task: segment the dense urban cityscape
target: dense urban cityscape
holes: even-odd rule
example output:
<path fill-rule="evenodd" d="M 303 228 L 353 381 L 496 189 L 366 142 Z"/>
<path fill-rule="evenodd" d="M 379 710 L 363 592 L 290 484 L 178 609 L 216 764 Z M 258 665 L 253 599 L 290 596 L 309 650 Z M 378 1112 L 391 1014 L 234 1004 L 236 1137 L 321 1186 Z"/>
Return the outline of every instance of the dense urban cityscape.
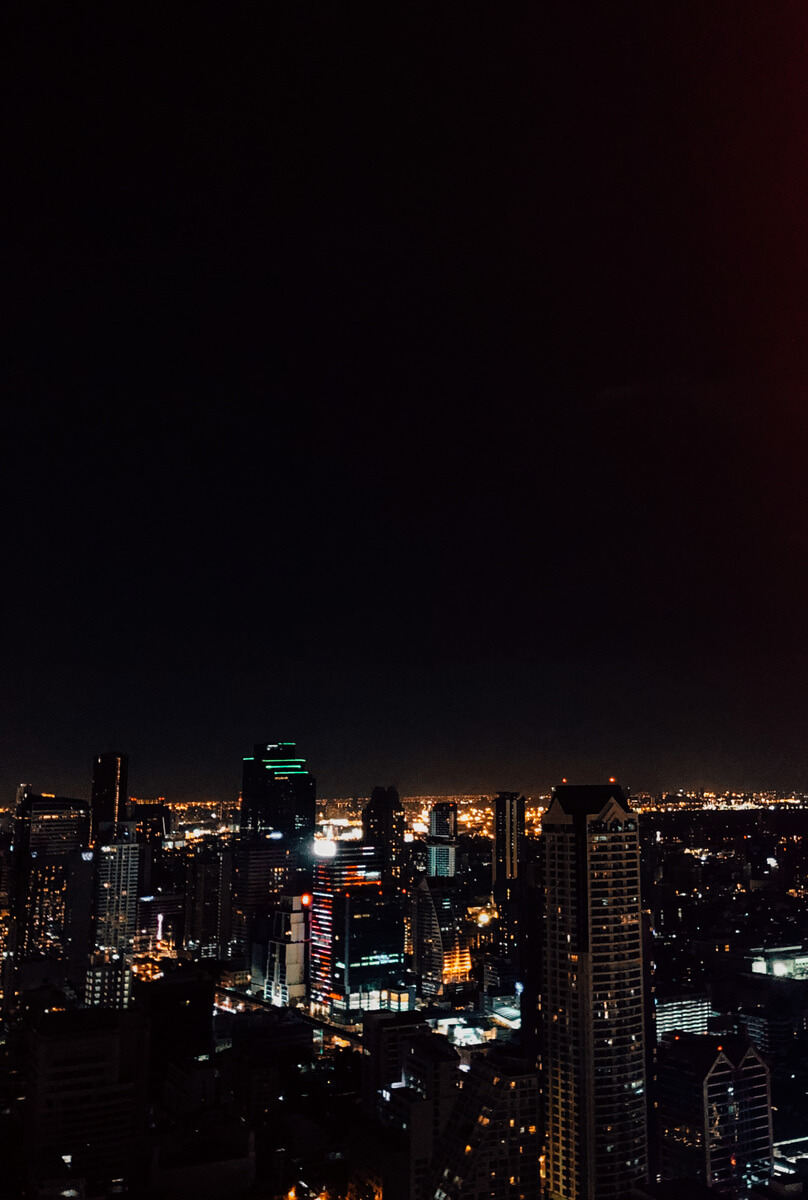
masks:
<path fill-rule="evenodd" d="M 808 347 L 808 3 L 746 3 L 275 4 L 10 6 L 4 26 L 4 292 L 0 460 L 4 585 L 0 598 L 0 1200 L 808 1200 Z"/>
<path fill-rule="evenodd" d="M 808 1173 L 808 864 L 802 836 L 808 801 L 803 794 L 629 794 L 616 783 L 558 785 L 546 793 L 402 797 L 388 783 L 361 797 L 319 799 L 315 776 L 295 743 L 261 743 L 243 760 L 241 793 L 234 800 L 189 802 L 129 795 L 127 754 L 103 752 L 94 759 L 88 799 L 59 797 L 23 784 L 4 818 L 2 849 L 2 1121 L 9 1152 L 3 1171 L 5 1194 L 45 1198 L 250 1196 L 274 1200 L 439 1200 L 707 1196 L 799 1196 Z"/>

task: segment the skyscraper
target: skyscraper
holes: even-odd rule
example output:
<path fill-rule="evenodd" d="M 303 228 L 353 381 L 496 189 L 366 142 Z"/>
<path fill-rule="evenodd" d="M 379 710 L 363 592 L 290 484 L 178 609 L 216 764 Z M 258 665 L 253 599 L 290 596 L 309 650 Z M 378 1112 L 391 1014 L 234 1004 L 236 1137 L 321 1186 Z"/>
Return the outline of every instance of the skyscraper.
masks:
<path fill-rule="evenodd" d="M 539 1077 L 532 1064 L 493 1052 L 473 1059 L 463 1081 L 434 1158 L 431 1184 L 426 1194 L 432 1200 L 488 1200 L 492 1197 L 537 1199 L 540 1193 Z"/>
<path fill-rule="evenodd" d="M 525 816 L 526 800 L 516 792 L 499 792 L 495 798 L 494 821 L 493 889 L 495 898 L 507 896 L 509 888 L 518 877 L 524 858 Z"/>
<path fill-rule="evenodd" d="M 558 786 L 542 824 L 545 900 L 541 977 L 542 1055 L 547 1133 L 547 1181 L 550 1200 L 619 1200 L 647 1175 L 647 1162 L 642 943 L 640 913 L 638 824 L 619 786 Z"/>
<path fill-rule="evenodd" d="M 318 859 L 315 865 L 311 912 L 310 957 L 310 995 L 314 1006 L 332 1020 L 345 1024 L 353 1024 L 360 1020 L 363 1011 L 377 1009 L 382 1005 L 381 993 L 391 978 L 399 974 L 403 965 L 403 925 L 399 904 L 381 886 L 381 859 L 376 849 L 353 842 L 338 842 L 333 857 Z"/>
<path fill-rule="evenodd" d="M 515 968 L 519 965 L 521 901 L 525 863 L 525 797 L 513 792 L 501 792 L 495 797 L 492 889 L 499 916 L 498 933 L 495 944 L 499 954 Z"/>
<path fill-rule="evenodd" d="M 768 1068 L 748 1037 L 703 1035 L 682 1033 L 670 1038 L 660 1055 L 657 1084 L 664 1178 L 696 1178 L 722 1194 L 735 1195 L 770 1178 L 773 1167 L 772 1128 Z"/>
<path fill-rule="evenodd" d="M 263 743 L 255 745 L 253 756 L 244 757 L 242 787 L 241 830 L 248 833 L 269 834 L 274 833 L 296 842 L 313 837 L 316 817 L 316 780 L 306 769 L 305 760 L 295 756 L 296 743 Z"/>
<path fill-rule="evenodd" d="M 427 841 L 428 851 L 428 874 L 432 877 L 440 876 L 454 878 L 456 871 L 457 831 L 457 805 L 453 802 L 442 802 L 433 806 L 430 813 L 430 828 Z"/>
<path fill-rule="evenodd" d="M 126 811 L 128 799 L 128 755 L 108 752 L 96 756 L 94 760 L 91 800 L 92 826 L 93 843 L 98 839 L 100 824 L 115 823 L 126 820 Z"/>
<path fill-rule="evenodd" d="M 436 878 L 430 879 L 423 877 L 411 894 L 411 937 L 414 969 L 420 978 L 422 994 L 426 997 L 435 997 L 469 981 L 472 966 L 468 941 L 465 931 L 465 906 L 452 882 Z"/>
<path fill-rule="evenodd" d="M 401 877 L 404 846 L 405 814 L 396 787 L 374 787 L 370 800 L 363 811 L 363 841 L 379 850 L 382 860 L 382 875 L 384 883 L 398 885 Z"/>
<path fill-rule="evenodd" d="M 132 957 L 137 924 L 138 884 L 141 848 L 137 843 L 134 823 L 119 822 L 115 824 L 102 823 L 102 828 L 114 832 L 114 837 L 107 842 L 96 844 L 95 864 L 94 933 L 94 951 L 87 975 L 84 999 L 88 1004 L 116 1008 L 127 1008 L 130 1000 L 132 977 Z"/>
<path fill-rule="evenodd" d="M 68 981 L 81 991 L 90 943 L 90 920 L 94 854 L 87 848 L 90 824 L 87 802 L 31 793 L 26 787 L 19 795 L 14 818 L 13 884 L 11 894 L 12 927 L 9 956 L 4 965 L 4 1002 L 13 1008 L 19 994 L 47 980 L 61 987 Z"/>

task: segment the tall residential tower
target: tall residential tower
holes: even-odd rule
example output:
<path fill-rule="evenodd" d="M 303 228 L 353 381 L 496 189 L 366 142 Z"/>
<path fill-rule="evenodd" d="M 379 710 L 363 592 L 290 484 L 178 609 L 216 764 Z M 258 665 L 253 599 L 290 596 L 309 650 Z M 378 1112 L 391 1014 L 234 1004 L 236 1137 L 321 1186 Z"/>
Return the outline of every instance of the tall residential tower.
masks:
<path fill-rule="evenodd" d="M 642 938 L 641 933 L 638 822 L 619 786 L 558 786 L 542 823 L 545 900 L 541 974 L 542 1059 L 547 1131 L 546 1168 L 549 1200 L 622 1200 L 647 1174 Z"/>

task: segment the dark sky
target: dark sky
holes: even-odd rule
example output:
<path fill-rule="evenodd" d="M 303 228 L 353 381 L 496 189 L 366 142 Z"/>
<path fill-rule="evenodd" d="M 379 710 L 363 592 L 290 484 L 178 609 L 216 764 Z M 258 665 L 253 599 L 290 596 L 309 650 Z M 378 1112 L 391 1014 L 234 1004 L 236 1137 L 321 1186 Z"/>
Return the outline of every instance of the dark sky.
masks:
<path fill-rule="evenodd" d="M 768 4 L 625 4 L 592 14 L 565 4 L 413 6 L 242 5 L 236 12 L 99 10 L 87 15 L 20 8 L 5 29 L 7 95 L 4 407 L 0 428 L 4 501 L 0 803 L 23 778 L 46 791 L 87 794 L 93 753 L 126 749 L 135 794 L 231 796 L 240 784 L 240 759 L 258 739 L 296 739 L 326 795 L 368 792 L 375 783 L 396 782 L 403 793 L 547 788 L 563 775 L 588 782 L 615 775 L 634 789 L 689 786 L 808 787 L 808 370 L 808 74 L 808 11 L 777 0 Z"/>

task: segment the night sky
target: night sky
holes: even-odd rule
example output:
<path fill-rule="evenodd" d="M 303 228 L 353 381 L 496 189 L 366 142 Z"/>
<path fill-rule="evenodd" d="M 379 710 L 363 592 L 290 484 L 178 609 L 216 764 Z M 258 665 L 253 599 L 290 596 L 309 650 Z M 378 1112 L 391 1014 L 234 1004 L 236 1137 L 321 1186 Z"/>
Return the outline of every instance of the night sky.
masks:
<path fill-rule="evenodd" d="M 631 788 L 808 787 L 808 9 L 793 3 L 714 3 L 626 4 L 593 13 L 563 3 L 449 6 L 244 4 L 236 11 L 18 10 L 6 27 L 5 406 L 0 422 L 3 497 L 0 804 L 22 779 L 43 790 L 87 796 L 94 753 L 127 750 L 135 795 L 231 797 L 240 786 L 240 760 L 257 740 L 296 740 L 326 795 L 367 794 L 375 783 L 396 783 L 403 793 L 547 789 L 562 776 L 591 783 L 614 775 Z"/>

